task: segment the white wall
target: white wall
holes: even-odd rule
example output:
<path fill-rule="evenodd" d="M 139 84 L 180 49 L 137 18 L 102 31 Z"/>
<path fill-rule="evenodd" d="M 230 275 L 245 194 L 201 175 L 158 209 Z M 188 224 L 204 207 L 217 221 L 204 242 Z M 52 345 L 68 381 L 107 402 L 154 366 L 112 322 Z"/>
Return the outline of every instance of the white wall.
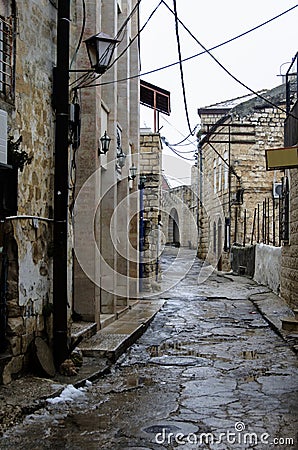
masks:
<path fill-rule="evenodd" d="M 268 286 L 272 290 L 276 293 L 279 293 L 280 285 L 281 256 L 281 247 L 275 247 L 263 244 L 256 244 L 255 264 L 255 268 L 254 279 L 257 283 Z"/>

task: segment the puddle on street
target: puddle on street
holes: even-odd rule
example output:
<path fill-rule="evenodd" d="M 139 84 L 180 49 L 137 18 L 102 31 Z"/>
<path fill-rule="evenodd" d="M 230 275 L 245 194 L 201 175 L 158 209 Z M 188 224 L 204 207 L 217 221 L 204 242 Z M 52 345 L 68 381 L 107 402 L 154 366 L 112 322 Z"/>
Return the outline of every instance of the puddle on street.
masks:
<path fill-rule="evenodd" d="M 151 346 L 147 349 L 150 355 L 150 357 L 159 357 L 168 354 L 172 355 L 178 353 L 180 357 L 181 356 L 186 356 L 205 357 L 201 353 L 194 349 L 188 348 L 186 347 L 192 343 L 190 342 L 185 342 L 181 341 L 183 342 L 166 342 L 162 344 L 158 345 L 153 345 Z"/>
<path fill-rule="evenodd" d="M 138 374 L 131 374 L 126 377 L 126 387 L 131 388 L 142 386 L 151 386 L 154 384 L 154 380 L 153 379 L 149 377 L 141 376 Z"/>
<path fill-rule="evenodd" d="M 162 344 L 150 346 L 147 350 L 149 353 L 151 358 L 156 358 L 164 356 L 177 356 L 177 358 L 182 357 L 194 357 L 207 359 L 215 361 L 215 360 L 219 360 L 227 362 L 231 360 L 216 354 L 212 354 L 204 353 L 193 348 L 187 348 L 191 345 L 194 345 L 194 343 L 189 341 L 178 341 L 176 342 L 166 342 Z"/>
<path fill-rule="evenodd" d="M 248 360 L 252 360 L 259 359 L 260 356 L 259 355 L 256 350 L 246 350 L 248 351 L 244 351 L 239 355 L 241 356 L 245 359 Z"/>

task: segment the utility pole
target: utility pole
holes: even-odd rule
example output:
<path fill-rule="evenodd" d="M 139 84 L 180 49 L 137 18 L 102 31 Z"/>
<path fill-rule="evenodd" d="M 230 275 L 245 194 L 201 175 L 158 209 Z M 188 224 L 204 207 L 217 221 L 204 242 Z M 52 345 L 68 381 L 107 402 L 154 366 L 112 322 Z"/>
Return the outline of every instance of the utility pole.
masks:
<path fill-rule="evenodd" d="M 57 39 L 57 57 L 56 66 L 54 74 L 54 105 L 56 112 L 55 153 L 54 207 L 54 253 L 53 276 L 53 349 L 55 365 L 58 368 L 68 355 L 67 334 L 67 310 L 68 304 L 67 291 L 67 263 L 68 257 L 67 253 L 68 223 L 68 138 L 69 116 L 69 41 L 70 19 L 70 0 L 58 0 Z"/>

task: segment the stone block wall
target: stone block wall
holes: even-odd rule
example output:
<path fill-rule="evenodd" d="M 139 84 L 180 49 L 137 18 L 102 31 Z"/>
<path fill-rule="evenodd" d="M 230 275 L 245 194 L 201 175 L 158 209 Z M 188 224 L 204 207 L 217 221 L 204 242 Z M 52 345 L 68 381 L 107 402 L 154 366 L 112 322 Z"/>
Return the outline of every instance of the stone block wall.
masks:
<path fill-rule="evenodd" d="M 51 322 L 48 318 L 51 314 L 52 290 L 51 286 L 52 268 L 52 255 L 53 183 L 54 114 L 51 102 L 53 79 L 53 68 L 55 61 L 56 8 L 49 2 L 38 2 L 26 0 L 17 3 L 18 31 L 16 35 L 15 94 L 13 102 L 7 102 L 1 96 L 0 107 L 8 112 L 8 134 L 15 141 L 22 136 L 20 150 L 25 151 L 32 161 L 18 172 L 17 215 L 25 218 L 7 219 L 3 237 L 9 260 L 7 278 L 7 328 L 6 332 L 7 352 L 11 357 L 2 374 L 2 382 L 7 383 L 21 372 L 27 369 L 30 361 L 29 355 L 32 342 L 36 336 L 41 336 L 50 342 L 51 334 Z M 31 220 L 30 216 L 43 218 Z"/>
<path fill-rule="evenodd" d="M 139 160 L 140 170 L 140 174 L 145 175 L 146 179 L 144 185 L 143 193 L 139 195 L 143 195 L 144 207 L 144 237 L 143 272 L 144 276 L 142 281 L 143 291 L 150 291 L 158 289 L 159 275 L 159 254 L 161 247 L 161 232 L 159 224 L 159 218 L 161 211 L 161 184 L 162 166 L 161 149 L 162 151 L 160 136 L 158 133 L 153 133 L 148 130 L 141 130 L 140 139 L 140 156 Z"/>

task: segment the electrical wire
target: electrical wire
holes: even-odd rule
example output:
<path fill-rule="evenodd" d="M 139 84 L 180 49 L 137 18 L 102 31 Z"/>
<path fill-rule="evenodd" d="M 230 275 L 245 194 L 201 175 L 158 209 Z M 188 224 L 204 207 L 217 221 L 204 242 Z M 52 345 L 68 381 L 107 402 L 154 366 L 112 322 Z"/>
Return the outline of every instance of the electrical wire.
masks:
<path fill-rule="evenodd" d="M 240 80 L 227 69 L 211 52 L 211 51 L 206 48 L 194 35 L 189 29 L 189 28 L 185 26 L 183 22 L 178 18 L 179 23 L 183 26 L 183 27 L 190 35 L 203 49 L 232 79 L 252 93 L 261 99 L 275 108 L 285 113 L 287 113 L 284 109 L 272 102 L 268 99 L 260 94 L 256 91 L 252 89 Z M 164 0 L 162 0 L 164 5 L 175 15 L 175 11 L 172 10 L 167 4 Z M 298 117 L 290 113 L 287 115 L 291 115 L 294 118 L 298 120 Z"/>
<path fill-rule="evenodd" d="M 163 116 L 162 115 L 162 119 L 166 122 L 173 128 L 182 136 L 184 136 L 184 134 L 180 131 L 173 125 Z M 169 144 L 171 145 L 175 147 L 175 146 L 180 145 L 187 140 L 189 140 L 189 138 L 191 135 L 192 134 L 188 134 L 186 137 L 177 144 Z M 198 124 L 197 124 L 192 131 L 194 133 L 196 129 L 198 126 Z M 185 144 L 183 145 L 188 145 L 192 144 L 195 145 L 194 143 L 190 141 L 189 144 Z"/>
<path fill-rule="evenodd" d="M 208 51 L 212 51 L 225 45 L 237 39 L 242 37 L 275 20 L 288 13 L 297 7 L 298 7 L 298 4 L 288 9 L 266 21 L 246 31 L 208 49 Z M 128 80 L 138 78 L 155 73 L 159 71 L 167 69 L 179 64 L 179 61 L 168 64 L 164 66 L 157 68 L 151 70 L 146 72 L 137 74 L 132 76 L 117 80 L 115 80 L 99 83 L 93 85 L 87 86 L 89 87 L 100 86 L 112 84 L 117 83 L 124 82 Z M 186 58 L 182 59 L 182 63 L 188 61 L 202 55 L 206 53 L 207 51 L 202 51 Z"/>
<path fill-rule="evenodd" d="M 179 32 L 179 26 L 177 10 L 177 5 L 176 0 L 173 0 L 174 11 L 175 23 L 175 29 L 177 45 L 179 61 L 180 74 L 182 89 L 184 105 L 185 112 L 187 123 L 189 130 L 189 131 L 192 136 L 192 129 L 191 129 L 189 116 L 187 103 L 185 86 L 183 69 L 182 60 L 181 48 Z M 163 0 L 162 3 L 164 3 Z"/>
<path fill-rule="evenodd" d="M 179 157 L 183 159 L 188 161 L 192 161 L 193 163 L 195 156 L 194 154 L 193 157 L 194 158 L 188 158 L 181 155 L 180 152 L 177 151 L 173 148 L 172 147 L 167 141 L 165 137 L 163 137 L 162 140 L 167 147 L 174 153 Z"/>
<path fill-rule="evenodd" d="M 115 40 L 120 40 L 120 42 L 122 41 L 123 37 L 119 39 L 120 36 L 124 30 L 127 24 L 131 19 L 135 13 L 139 11 L 139 6 L 142 0 L 138 0 L 138 1 L 119 29 L 117 33 L 114 37 Z M 102 74 L 96 74 L 98 75 L 93 74 L 94 76 L 93 80 L 86 80 L 82 79 L 82 81 L 76 86 L 77 90 L 79 87 L 80 89 L 84 88 L 91 87 L 90 83 L 94 83 L 96 80 L 102 76 Z M 133 42 L 139 35 L 139 31 L 135 37 L 134 37 L 133 41 L 129 43 L 129 44 L 126 48 L 117 59 L 118 60 L 127 50 Z M 110 50 L 110 48 L 112 44 L 110 44 L 103 55 L 104 57 Z M 108 70 L 113 66 L 116 61 L 106 68 Z"/>
<path fill-rule="evenodd" d="M 71 68 L 75 58 L 80 48 L 82 41 L 85 29 L 86 21 L 86 7 L 85 0 L 82 0 L 83 18 L 81 31 L 78 43 L 75 51 L 73 55 L 71 60 L 70 67 Z"/>
<path fill-rule="evenodd" d="M 133 43 L 138 37 L 139 39 L 140 34 L 148 24 L 152 17 L 158 9 L 163 2 L 160 0 L 160 1 L 153 11 L 152 11 L 144 25 L 139 29 L 137 34 L 132 38 L 127 46 L 113 61 L 108 67 L 107 70 L 109 70 L 125 53 L 128 49 Z"/>
<path fill-rule="evenodd" d="M 188 161 L 192 161 L 193 162 L 195 158 L 195 155 L 193 155 L 193 158 L 188 158 L 183 156 L 170 146 L 168 144 L 168 148 L 175 154 L 179 157 L 183 159 Z"/>

